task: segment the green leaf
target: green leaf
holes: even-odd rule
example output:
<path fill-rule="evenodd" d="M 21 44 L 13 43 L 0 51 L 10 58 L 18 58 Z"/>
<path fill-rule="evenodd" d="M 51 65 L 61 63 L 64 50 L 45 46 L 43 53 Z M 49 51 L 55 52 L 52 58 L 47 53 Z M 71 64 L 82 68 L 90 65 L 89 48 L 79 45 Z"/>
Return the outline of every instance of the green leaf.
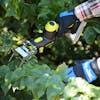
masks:
<path fill-rule="evenodd" d="M 94 29 L 96 33 L 100 34 L 100 25 L 99 24 L 95 24 L 97 25 L 93 26 L 93 30 Z"/>
<path fill-rule="evenodd" d="M 59 78 L 60 76 L 62 80 L 68 79 L 67 78 L 66 74 L 67 66 L 65 63 L 63 63 L 57 67 L 56 72 L 59 76 Z"/>
<path fill-rule="evenodd" d="M 60 83 L 62 84 L 57 83 L 59 84 L 52 84 L 52 86 L 48 87 L 47 90 L 46 95 L 47 93 L 47 99 L 50 100 L 59 100 L 61 94 L 62 95 L 63 94 L 64 84 Z"/>
<path fill-rule="evenodd" d="M 11 88 L 11 84 L 8 85 L 4 83 L 4 84 L 1 85 L 1 87 L 4 93 L 5 96 Z"/>
<path fill-rule="evenodd" d="M 41 0 L 38 5 L 44 7 L 46 5 L 50 6 L 48 5 L 50 5 L 50 1 L 48 0 Z"/>
<path fill-rule="evenodd" d="M 23 3 L 23 8 L 21 10 L 21 18 L 28 18 L 29 19 L 30 18 L 32 22 L 34 21 L 34 17 L 33 17 L 35 13 L 36 7 L 36 5 L 35 4 L 31 4 Z"/>
<path fill-rule="evenodd" d="M 98 97 L 99 99 L 100 95 L 99 97 L 98 94 L 100 90 L 100 88 L 94 86 L 88 83 L 84 80 L 80 78 L 70 78 L 68 83 L 66 87 L 65 86 L 64 95 L 65 99 L 71 98 L 69 99 L 73 98 L 71 99 L 75 100 L 73 99 L 74 97 L 78 99 L 79 97 L 80 99 L 81 100 L 81 98 L 84 98 L 82 100 L 85 100 L 86 97 L 88 99 L 89 98 L 89 100 L 90 100 L 90 98 L 94 98 Z"/>
<path fill-rule="evenodd" d="M 97 43 L 100 48 L 100 34 L 97 38 Z"/>
<path fill-rule="evenodd" d="M 4 78 L 5 74 L 9 72 L 10 72 L 10 70 L 8 66 L 4 65 L 3 65 L 1 66 L 0 67 L 0 79 L 3 78 Z"/>
<path fill-rule="evenodd" d="M 20 80 L 19 90 L 22 90 L 26 88 L 26 84 L 27 85 L 25 80 L 27 79 L 24 78 Z"/>
<path fill-rule="evenodd" d="M 89 44 L 93 44 L 94 40 L 95 40 L 96 36 L 97 35 L 92 27 L 87 27 L 84 33 L 84 37 L 85 41 Z"/>
<path fill-rule="evenodd" d="M 54 83 L 54 85 L 60 82 L 61 82 L 61 77 L 60 79 L 59 75 L 52 74 L 52 77 L 51 75 L 47 81 L 46 85 L 48 86 L 46 87 L 52 86 Z M 55 81 L 55 79 L 56 79 L 56 80 Z"/>
<path fill-rule="evenodd" d="M 2 18 L 0 18 L 0 23 L 1 21 L 0 26 L 1 27 L 5 24 L 5 20 Z"/>
<path fill-rule="evenodd" d="M 44 8 L 46 9 L 42 9 L 38 15 L 38 19 L 41 18 L 45 16 L 46 19 L 47 16 L 50 12 L 49 8 L 48 10 L 47 7 Z"/>
<path fill-rule="evenodd" d="M 3 0 L 2 2 L 4 7 L 5 7 L 6 12 L 5 17 L 9 17 L 13 16 L 17 19 L 19 20 L 20 18 L 21 12 L 23 5 L 24 1 L 23 3 L 23 0 L 13 0 L 15 1 L 11 0 Z"/>
<path fill-rule="evenodd" d="M 12 39 L 14 35 L 14 32 L 10 31 L 9 32 L 7 27 L 4 27 L 2 31 L 1 30 L 0 38 L 1 42 L 0 40 L 1 51 L 0 52 L 3 52 L 5 57 L 5 55 L 7 55 L 10 50 L 15 44 L 16 42 L 13 40 Z"/>
<path fill-rule="evenodd" d="M 6 85 L 9 85 L 12 81 L 13 79 L 14 81 L 13 75 L 12 77 L 13 73 L 14 72 L 8 72 L 5 76 L 5 81 Z"/>
<path fill-rule="evenodd" d="M 17 81 L 13 83 L 11 87 L 12 87 L 13 94 L 14 92 L 15 94 L 16 90 L 19 90 L 19 86 L 20 82 L 18 81 Z"/>
<path fill-rule="evenodd" d="M 47 88 L 46 84 L 48 79 L 49 79 L 50 75 L 48 73 L 44 73 L 41 77 L 36 80 L 34 84 L 36 84 L 36 85 L 35 89 L 36 87 L 35 92 L 37 92 L 37 94 L 39 98 L 45 94 Z"/>
<path fill-rule="evenodd" d="M 13 73 L 12 71 L 6 74 L 5 79 L 5 83 L 8 85 L 14 82 L 18 81 L 25 76 L 25 71 L 20 68 L 17 68 Z M 27 75 L 27 74 L 26 73 L 26 75 Z"/>

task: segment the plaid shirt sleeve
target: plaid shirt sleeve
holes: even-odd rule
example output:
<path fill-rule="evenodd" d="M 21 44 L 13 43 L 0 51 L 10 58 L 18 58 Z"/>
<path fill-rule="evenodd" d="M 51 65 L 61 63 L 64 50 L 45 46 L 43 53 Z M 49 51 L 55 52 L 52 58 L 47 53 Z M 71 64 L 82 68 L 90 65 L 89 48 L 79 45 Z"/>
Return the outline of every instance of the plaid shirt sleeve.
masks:
<path fill-rule="evenodd" d="M 88 1 L 81 4 L 76 7 L 75 8 L 75 14 L 77 17 L 77 19 L 78 17 L 80 21 L 94 17 L 100 17 L 100 0 L 88 0 Z"/>

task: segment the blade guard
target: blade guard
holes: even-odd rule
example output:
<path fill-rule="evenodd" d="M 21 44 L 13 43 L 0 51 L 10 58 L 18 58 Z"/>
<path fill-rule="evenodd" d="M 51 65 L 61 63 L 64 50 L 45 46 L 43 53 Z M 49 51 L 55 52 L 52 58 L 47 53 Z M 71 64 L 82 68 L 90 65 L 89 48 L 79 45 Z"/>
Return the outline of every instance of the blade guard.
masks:
<path fill-rule="evenodd" d="M 76 32 L 77 33 L 71 34 L 73 33 L 67 33 L 64 35 L 72 40 L 72 44 L 75 44 L 79 39 L 85 26 L 86 26 L 86 22 L 84 21 L 82 21 L 79 26 Z"/>

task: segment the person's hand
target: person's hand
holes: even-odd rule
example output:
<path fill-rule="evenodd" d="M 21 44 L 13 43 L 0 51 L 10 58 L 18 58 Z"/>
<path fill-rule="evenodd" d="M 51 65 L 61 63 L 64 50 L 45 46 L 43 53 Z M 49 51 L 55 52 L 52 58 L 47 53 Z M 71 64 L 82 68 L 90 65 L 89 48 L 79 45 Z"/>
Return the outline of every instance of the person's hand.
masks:
<path fill-rule="evenodd" d="M 98 78 L 100 78 L 100 57 L 95 60 L 89 59 L 91 60 L 83 60 L 75 61 L 75 66 L 73 66 L 69 68 L 68 68 L 66 72 L 67 72 L 67 77 L 71 78 L 72 77 L 79 77 L 83 78 L 89 82 L 90 83 L 97 79 Z"/>
<path fill-rule="evenodd" d="M 72 28 L 74 25 L 75 24 L 80 22 L 77 18 L 74 13 L 74 11 L 68 11 L 70 12 L 64 11 L 66 12 L 61 12 L 56 18 L 56 22 L 59 24 L 58 35 L 60 34 L 61 36 L 64 32 L 65 31 L 68 29 Z"/>

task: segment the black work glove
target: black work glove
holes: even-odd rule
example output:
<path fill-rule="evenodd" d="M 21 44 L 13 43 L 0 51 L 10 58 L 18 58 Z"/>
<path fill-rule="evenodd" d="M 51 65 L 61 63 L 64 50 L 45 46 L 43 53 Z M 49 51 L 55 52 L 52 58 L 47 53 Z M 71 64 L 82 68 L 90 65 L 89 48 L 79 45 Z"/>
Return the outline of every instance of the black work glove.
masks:
<path fill-rule="evenodd" d="M 63 12 L 62 12 L 56 17 L 56 21 L 59 25 L 58 33 L 56 34 L 61 35 L 69 30 L 72 30 L 71 33 L 75 33 L 75 32 L 77 29 L 80 23 L 80 22 L 77 18 L 74 13 L 74 10 L 68 12 L 67 11 Z M 73 26 L 76 24 L 77 24 L 76 28 L 75 26 L 73 30 Z"/>

